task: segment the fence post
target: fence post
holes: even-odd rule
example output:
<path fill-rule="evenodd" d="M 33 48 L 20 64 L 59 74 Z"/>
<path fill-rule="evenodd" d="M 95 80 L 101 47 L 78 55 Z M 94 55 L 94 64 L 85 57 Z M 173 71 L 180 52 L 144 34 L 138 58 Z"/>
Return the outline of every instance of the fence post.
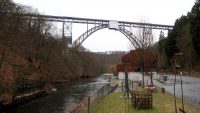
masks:
<path fill-rule="evenodd" d="M 110 84 L 108 84 L 107 87 L 107 95 L 109 93 L 110 87 L 109 88 Z"/>
<path fill-rule="evenodd" d="M 133 81 L 131 81 L 132 85 L 132 91 L 133 89 Z"/>
<path fill-rule="evenodd" d="M 88 96 L 88 113 L 90 113 L 90 96 Z"/>

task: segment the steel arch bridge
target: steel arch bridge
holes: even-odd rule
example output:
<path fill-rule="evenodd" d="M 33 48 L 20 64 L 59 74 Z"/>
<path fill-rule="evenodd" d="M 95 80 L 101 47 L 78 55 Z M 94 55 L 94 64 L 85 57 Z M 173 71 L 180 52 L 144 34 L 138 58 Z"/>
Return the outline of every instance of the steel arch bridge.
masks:
<path fill-rule="evenodd" d="M 105 24 L 101 24 L 103 25 L 96 26 L 90 29 L 85 32 L 80 36 L 79 36 L 77 40 L 74 41 L 73 45 L 74 47 L 78 47 L 91 35 L 97 31 L 105 28 L 109 28 L 109 25 Z M 141 47 L 140 40 L 134 35 L 129 31 L 122 27 L 118 27 L 120 28 L 115 30 L 117 30 L 126 36 L 135 48 L 139 48 Z"/>
<path fill-rule="evenodd" d="M 84 18 L 74 17 L 58 16 L 46 15 L 28 14 L 20 13 L 22 14 L 16 13 L 14 13 L 0 12 L 7 15 L 13 15 L 21 18 L 26 20 L 30 22 L 30 26 L 32 21 L 36 22 L 35 21 L 39 24 L 41 21 L 58 22 L 62 23 L 62 38 L 66 40 L 66 43 L 72 44 L 72 26 L 74 23 L 79 24 L 83 24 L 87 25 L 87 30 L 83 34 L 78 37 L 78 39 L 73 42 L 73 47 L 78 47 L 91 35 L 97 31 L 102 29 L 107 28 L 117 30 L 123 34 L 128 38 L 135 48 L 141 48 L 139 47 L 143 46 L 141 40 L 130 32 L 127 28 L 133 28 L 131 27 L 139 28 L 143 28 L 147 29 L 146 34 L 149 35 L 152 33 L 152 29 L 168 30 L 172 30 L 174 26 L 168 25 L 155 24 L 147 23 L 132 22 L 124 21 L 117 21 L 101 19 L 96 19 Z M 88 26 L 88 25 L 92 25 L 95 26 L 89 29 Z M 150 39 L 148 39 L 148 41 L 153 41 Z M 111 25 L 114 23 L 116 25 Z"/>

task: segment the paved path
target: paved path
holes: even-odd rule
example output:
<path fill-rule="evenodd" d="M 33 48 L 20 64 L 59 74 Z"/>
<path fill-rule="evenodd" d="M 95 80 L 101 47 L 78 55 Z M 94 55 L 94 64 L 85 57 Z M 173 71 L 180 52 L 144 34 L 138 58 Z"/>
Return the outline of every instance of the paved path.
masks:
<path fill-rule="evenodd" d="M 182 77 L 183 83 L 183 88 L 184 100 L 190 104 L 191 104 L 200 110 L 200 78 L 194 77 L 184 76 Z M 160 87 L 165 87 L 166 91 L 167 91 L 172 94 L 173 94 L 173 90 L 174 90 L 173 86 L 174 80 L 174 76 L 170 75 L 166 75 L 168 76 L 168 81 L 163 84 L 164 83 L 160 83 L 154 80 L 154 84 Z M 178 74 L 177 78 L 176 91 L 176 96 L 181 98 L 181 88 L 180 81 L 180 77 Z"/>

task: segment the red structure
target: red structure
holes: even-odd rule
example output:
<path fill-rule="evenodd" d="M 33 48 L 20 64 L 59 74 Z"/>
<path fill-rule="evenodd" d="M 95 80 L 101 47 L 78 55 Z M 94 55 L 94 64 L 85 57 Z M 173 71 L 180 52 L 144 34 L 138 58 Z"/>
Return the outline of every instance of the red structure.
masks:
<path fill-rule="evenodd" d="M 134 71 L 134 69 L 132 65 L 131 64 L 119 64 L 116 66 L 116 71 L 119 72 L 124 72 L 125 68 L 125 65 L 127 66 L 126 67 L 129 73 L 130 72 Z"/>
<path fill-rule="evenodd" d="M 131 72 L 138 72 L 142 71 L 143 68 L 142 64 L 144 64 L 144 72 L 149 72 L 153 70 L 155 70 L 156 66 L 157 58 L 156 54 L 153 54 L 155 53 L 144 51 L 146 52 L 142 52 L 142 50 L 138 49 L 140 50 L 132 50 L 127 54 L 122 57 L 122 64 L 118 64 L 116 67 L 116 71 L 119 72 L 124 72 L 125 64 L 128 68 L 128 71 Z M 143 62 L 145 63 L 142 63 Z"/>

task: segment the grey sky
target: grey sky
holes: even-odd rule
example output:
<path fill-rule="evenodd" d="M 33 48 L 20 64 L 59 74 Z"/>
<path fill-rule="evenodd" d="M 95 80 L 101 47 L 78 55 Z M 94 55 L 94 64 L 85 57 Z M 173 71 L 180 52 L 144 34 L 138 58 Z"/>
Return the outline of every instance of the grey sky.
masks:
<path fill-rule="evenodd" d="M 144 18 L 150 23 L 160 24 L 164 24 L 173 25 L 176 19 L 183 15 L 187 14 L 187 12 L 191 10 L 195 0 L 12 0 L 15 2 L 31 6 L 38 9 L 39 12 L 43 14 L 53 15 L 66 16 L 80 17 L 91 18 L 104 19 L 119 20 L 137 22 Z M 93 51 L 99 51 L 120 50 L 129 50 L 129 42 L 124 35 L 116 31 L 112 31 L 107 29 L 101 30 L 95 33 L 88 38 L 83 44 L 87 48 Z M 86 30 L 86 26 L 73 25 L 73 41 L 79 36 Z M 157 40 L 159 31 L 154 31 L 155 36 L 155 40 Z"/>

